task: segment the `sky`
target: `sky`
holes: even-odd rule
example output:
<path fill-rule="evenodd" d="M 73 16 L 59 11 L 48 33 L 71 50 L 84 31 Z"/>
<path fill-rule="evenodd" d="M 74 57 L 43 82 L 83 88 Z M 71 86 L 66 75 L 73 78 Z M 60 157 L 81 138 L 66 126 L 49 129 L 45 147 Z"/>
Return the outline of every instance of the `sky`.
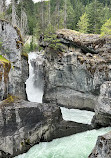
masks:
<path fill-rule="evenodd" d="M 34 2 L 38 2 L 42 0 L 33 0 Z M 7 0 L 8 5 L 9 4 L 11 0 Z"/>

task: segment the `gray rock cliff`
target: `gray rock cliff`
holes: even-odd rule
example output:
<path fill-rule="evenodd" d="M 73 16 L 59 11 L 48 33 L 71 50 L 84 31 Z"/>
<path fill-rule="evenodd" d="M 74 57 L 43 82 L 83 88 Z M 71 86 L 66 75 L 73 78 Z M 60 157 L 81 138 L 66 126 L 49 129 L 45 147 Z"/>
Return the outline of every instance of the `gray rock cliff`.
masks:
<path fill-rule="evenodd" d="M 109 81 L 105 82 L 105 83 L 101 85 L 100 93 L 100 97 L 99 95 L 98 101 L 95 107 L 95 116 L 93 118 L 92 123 L 95 127 L 99 127 L 103 126 L 101 127 L 107 126 L 111 126 L 111 81 Z"/>
<path fill-rule="evenodd" d="M 25 94 L 25 89 L 22 87 L 24 87 L 23 78 L 22 80 L 23 76 L 22 69 L 23 65 L 21 57 L 21 48 L 23 44 L 22 38 L 20 32 L 20 31 L 17 27 L 13 27 L 10 23 L 4 20 L 0 20 L 0 39 L 1 45 L 2 45 L 0 49 L 1 49 L 0 55 L 1 55 L 9 61 L 10 61 L 11 64 L 11 68 L 8 74 L 8 80 L 7 89 L 7 93 L 5 93 L 5 96 L 1 96 L 1 101 L 4 98 L 6 98 L 6 95 L 13 95 L 17 96 L 22 97 L 24 98 Z M 3 82 L 0 82 L 0 86 L 2 83 Z M 3 89 L 0 90 L 3 91 Z M 27 66 L 28 68 L 28 63 Z M 27 76 L 28 78 L 28 73 Z"/>
<path fill-rule="evenodd" d="M 72 108 L 87 109 L 94 110 L 95 104 L 98 97 L 100 93 L 100 86 L 106 81 L 107 81 L 111 80 L 111 66 L 110 62 L 111 58 L 110 54 L 111 46 L 111 40 L 102 38 L 98 35 L 91 35 L 83 34 L 70 30 L 65 29 L 63 30 L 59 30 L 57 33 L 57 38 L 59 38 L 61 43 L 64 45 L 65 51 L 60 53 L 56 53 L 56 57 L 54 59 L 54 53 L 52 49 L 49 53 L 46 46 L 46 54 L 45 77 L 45 84 L 44 99 L 43 97 L 44 102 L 55 102 L 59 105 L 66 106 L 64 107 Z M 50 55 L 47 54 L 51 54 L 52 54 L 53 58 L 52 59 Z"/>

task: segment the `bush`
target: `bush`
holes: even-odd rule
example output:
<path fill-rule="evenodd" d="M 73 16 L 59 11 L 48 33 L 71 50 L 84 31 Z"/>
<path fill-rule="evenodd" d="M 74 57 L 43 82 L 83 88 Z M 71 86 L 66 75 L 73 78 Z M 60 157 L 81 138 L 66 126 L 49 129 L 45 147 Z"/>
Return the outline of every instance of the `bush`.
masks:
<path fill-rule="evenodd" d="M 23 53 L 29 53 L 30 51 L 30 44 L 25 44 L 23 47 L 23 51 L 22 49 Z"/>

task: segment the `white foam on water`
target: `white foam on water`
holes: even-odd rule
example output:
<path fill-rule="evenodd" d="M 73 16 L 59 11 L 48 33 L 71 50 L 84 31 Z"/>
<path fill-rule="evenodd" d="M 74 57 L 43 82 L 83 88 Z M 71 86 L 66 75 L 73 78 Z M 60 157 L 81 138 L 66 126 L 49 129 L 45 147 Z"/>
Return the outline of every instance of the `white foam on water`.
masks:
<path fill-rule="evenodd" d="M 29 150 L 26 154 L 22 155 L 20 155 L 17 157 L 15 158 L 87 158 L 89 154 L 90 154 L 96 143 L 97 137 L 106 133 L 107 131 L 108 133 L 111 129 L 109 126 L 108 128 L 104 128 L 97 130 L 93 130 L 77 134 L 67 137 L 56 139 L 51 142 L 39 143 L 41 144 L 36 145 Z"/>
<path fill-rule="evenodd" d="M 34 68 L 31 63 L 32 60 L 38 60 L 39 56 L 36 52 L 31 52 L 31 54 L 30 52 L 28 56 L 29 60 L 28 59 L 29 67 L 29 77 L 26 81 L 26 90 L 27 96 L 29 101 L 34 102 L 42 103 L 43 91 L 43 89 L 39 87 L 35 86 L 35 84 L 33 83 L 38 82 L 40 81 L 38 80 L 37 82 L 36 78 L 40 79 L 39 78 L 39 76 L 37 77 L 35 77 Z M 42 83 L 38 83 L 39 85 Z"/>

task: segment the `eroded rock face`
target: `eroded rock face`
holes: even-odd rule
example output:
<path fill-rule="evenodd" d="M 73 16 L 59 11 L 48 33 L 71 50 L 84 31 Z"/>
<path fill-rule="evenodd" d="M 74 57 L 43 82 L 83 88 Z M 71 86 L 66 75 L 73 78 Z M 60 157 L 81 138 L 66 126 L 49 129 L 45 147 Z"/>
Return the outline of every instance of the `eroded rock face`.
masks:
<path fill-rule="evenodd" d="M 29 149 L 34 145 L 42 141 L 51 141 L 52 139 L 70 135 L 75 133 L 82 132 L 88 130 L 93 128 L 89 125 L 78 123 L 68 121 L 68 122 L 63 120 L 62 117 L 60 109 L 56 104 L 43 104 L 33 103 L 18 99 L 14 97 L 10 97 L 0 103 L 0 154 L 0 158 L 9 158 L 20 154 L 25 152 Z"/>
<path fill-rule="evenodd" d="M 11 67 L 11 63 L 7 60 L 1 56 L 0 57 L 0 100 L 2 100 L 7 96 L 8 92 L 8 86 L 9 76 L 9 72 Z"/>
<path fill-rule="evenodd" d="M 28 60 L 28 56 L 26 56 L 22 55 L 21 59 L 22 69 L 22 79 L 21 92 L 22 98 L 27 99 L 26 88 L 26 83 L 25 85 L 27 78 L 28 80 L 29 73 L 29 69 Z"/>
<path fill-rule="evenodd" d="M 102 85 L 100 91 L 100 95 L 98 99 L 98 101 L 95 108 L 95 115 L 92 121 L 92 123 L 95 127 L 102 126 L 102 127 L 105 126 L 111 126 L 111 81 L 108 81 L 103 84 Z"/>
<path fill-rule="evenodd" d="M 11 64 L 11 68 L 9 73 L 9 77 L 8 92 L 7 94 L 16 95 L 23 98 L 25 93 L 24 84 L 22 79 L 23 77 L 22 68 L 21 51 L 21 47 L 23 43 L 19 29 L 17 27 L 13 27 L 10 23 L 4 20 L 0 20 L 0 41 L 2 44 L 1 50 L 0 54 L 8 60 L 9 60 Z M 28 68 L 28 63 L 27 66 Z M 27 76 L 28 78 L 28 73 Z"/>
<path fill-rule="evenodd" d="M 96 145 L 92 152 L 89 156 L 88 158 L 111 158 L 111 132 L 110 132 L 102 136 L 100 136 L 98 137 Z"/>
<path fill-rule="evenodd" d="M 69 42 L 69 47 L 72 43 L 73 44 L 78 47 L 81 48 L 84 53 L 88 53 L 88 52 L 92 54 L 104 54 L 104 56 L 106 52 L 109 53 L 111 53 L 111 40 L 107 38 L 107 39 L 96 34 L 86 34 L 78 32 L 73 30 L 65 29 L 60 29 L 62 30 L 58 30 L 57 33 L 58 38 L 59 38 L 65 42 L 66 39 L 66 42 Z"/>
<path fill-rule="evenodd" d="M 52 101 L 56 102 L 60 105 L 63 105 L 70 108 L 91 109 L 89 110 L 94 109 L 96 100 L 98 96 L 100 93 L 100 85 L 102 85 L 105 81 L 110 80 L 111 80 L 111 72 L 110 68 L 111 68 L 110 62 L 110 58 L 108 59 L 104 58 L 98 54 L 82 54 L 81 49 L 75 48 L 74 50 L 74 48 L 69 51 L 68 47 L 65 53 L 61 56 L 55 57 L 57 58 L 52 61 L 46 61 L 45 72 L 45 87 L 44 98 L 44 102 L 48 102 Z"/>

